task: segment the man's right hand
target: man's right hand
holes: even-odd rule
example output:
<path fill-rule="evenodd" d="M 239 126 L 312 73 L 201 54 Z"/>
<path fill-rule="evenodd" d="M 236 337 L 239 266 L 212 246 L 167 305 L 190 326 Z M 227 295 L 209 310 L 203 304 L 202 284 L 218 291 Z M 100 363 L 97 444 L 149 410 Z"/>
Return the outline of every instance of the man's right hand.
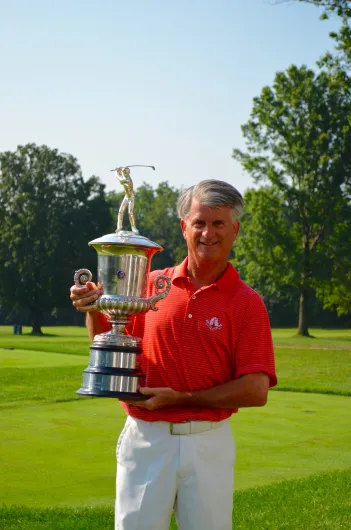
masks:
<path fill-rule="evenodd" d="M 98 286 L 93 282 L 87 282 L 85 286 L 81 287 L 74 285 L 70 288 L 70 296 L 73 305 L 77 311 L 84 312 L 88 312 L 94 310 L 94 305 L 89 309 L 89 305 L 94 303 L 97 299 L 103 292 L 103 291 L 100 285 Z"/>

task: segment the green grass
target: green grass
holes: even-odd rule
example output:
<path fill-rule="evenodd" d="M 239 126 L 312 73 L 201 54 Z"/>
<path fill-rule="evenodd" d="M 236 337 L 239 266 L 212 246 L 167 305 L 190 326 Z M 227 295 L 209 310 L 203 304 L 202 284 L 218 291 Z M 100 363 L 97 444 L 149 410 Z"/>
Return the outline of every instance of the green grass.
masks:
<path fill-rule="evenodd" d="M 85 328 L 47 328 L 52 335 L 54 330 L 59 337 L 51 337 L 12 336 L 10 327 L 0 327 L 0 352 L 2 366 L 7 369 L 1 374 L 4 382 L 0 390 L 1 402 L 11 407 L 26 399 L 50 402 L 81 399 L 74 392 L 80 384 L 82 370 L 87 366 L 89 358 L 89 345 Z M 344 395 L 351 395 L 351 350 L 290 347 L 278 347 L 276 349 L 276 361 L 279 385 L 274 390 L 309 392 Z M 291 330 L 274 330 L 274 334 L 286 341 L 285 337 Z M 66 355 L 54 355 L 43 351 L 49 347 L 50 351 L 57 350 L 70 355 L 70 361 Z M 342 330 L 337 332 L 330 332 L 332 336 L 347 337 L 351 334 Z M 26 348 L 22 350 L 1 349 L 11 347 L 18 342 Z M 81 351 L 79 356 L 71 353 L 77 350 Z M 294 338 L 295 343 L 304 339 Z M 51 371 L 50 366 L 55 366 L 55 371 Z M 323 329 L 317 332 L 323 335 Z M 307 339 L 313 344 L 314 339 Z M 38 347 L 38 351 L 31 348 Z"/>
<path fill-rule="evenodd" d="M 87 355 L 89 348 L 89 342 L 85 327 L 55 326 L 43 328 L 44 336 L 30 336 L 31 328 L 24 326 L 22 335 L 13 335 L 12 326 L 0 326 L 0 348 L 11 348 L 40 351 L 63 353 L 69 353 L 79 355 Z M 335 330 L 313 329 L 309 330 L 316 338 L 296 337 L 296 329 L 273 329 L 273 337 L 275 346 L 279 348 L 282 347 L 321 349 L 326 348 L 351 350 L 351 330 Z"/>
<path fill-rule="evenodd" d="M 351 330 L 349 329 L 344 330 L 342 329 L 333 330 L 325 329 L 310 329 L 310 333 L 313 337 L 302 337 L 296 335 L 296 329 L 288 328 L 290 329 L 279 329 L 277 328 L 272 330 L 273 338 L 275 346 L 288 346 L 296 348 L 298 347 L 307 348 L 315 348 L 319 349 L 326 348 L 337 349 L 335 348 L 346 349 L 351 349 Z"/>
<path fill-rule="evenodd" d="M 88 399 L 72 402 L 29 405 L 11 409 L 3 409 L 1 416 L 3 428 L 0 443 L 0 466 L 1 470 L 0 499 L 7 505 L 18 503 L 30 506 L 42 506 L 112 504 L 114 498 L 116 465 L 115 450 L 118 436 L 125 420 L 125 415 L 116 400 L 99 398 L 95 399 Z"/>
<path fill-rule="evenodd" d="M 2 477 L 0 488 L 0 498 L 8 505 L 18 503 L 30 506 L 78 505 L 113 502 L 115 485 L 115 448 L 117 439 L 125 418 L 125 414 L 115 399 L 87 398 L 78 401 L 55 403 L 23 403 L 21 407 L 2 409 L 2 435 L 0 441 L 0 465 Z M 350 434 L 351 401 L 348 397 L 293 393 L 271 392 L 268 407 L 253 409 L 244 409 L 230 420 L 237 446 L 238 458 L 236 469 L 236 490 L 273 483 L 284 479 L 301 477 L 314 473 L 351 467 Z"/>
<path fill-rule="evenodd" d="M 275 390 L 284 390 L 304 392 L 310 392 L 330 394 L 351 395 L 351 350 L 320 349 L 290 348 L 285 348 L 277 347 L 275 351 L 277 373 L 278 375 L 278 385 Z"/>
<path fill-rule="evenodd" d="M 89 341 L 85 327 L 49 327 L 43 328 L 44 336 L 31 336 L 31 327 L 23 327 L 23 335 L 13 335 L 11 326 L 0 326 L 0 348 L 11 348 L 27 350 L 62 353 L 87 356 L 89 353 Z"/>
<path fill-rule="evenodd" d="M 1 471 L 0 496 L 5 506 L 0 512 L 0 526 L 9 529 L 111 529 L 113 525 L 113 509 L 115 482 L 115 445 L 126 416 L 115 399 L 78 397 L 74 392 L 81 386 L 82 372 L 89 362 L 89 342 L 85 329 L 64 327 L 44 328 L 44 337 L 30 337 L 30 328 L 24 328 L 23 336 L 12 335 L 12 327 L 0 327 L 0 402 L 1 414 L 0 467 Z M 351 434 L 350 430 L 351 402 L 351 330 L 311 330 L 316 338 L 294 337 L 295 330 L 273 330 L 279 384 L 275 391 L 270 392 L 268 405 L 263 408 L 242 410 L 230 419 L 238 454 L 235 476 L 235 528 L 246 530 L 309 529 L 347 529 L 351 526 L 346 519 L 350 506 Z"/>
<path fill-rule="evenodd" d="M 81 356 L 21 350 L 0 350 L 0 357 L 1 361 L 0 376 L 2 383 L 0 387 L 0 408 L 19 406 L 25 401 L 33 402 L 40 401 L 48 403 L 84 399 L 74 393 L 80 386 L 83 371 L 88 363 L 88 359 Z"/>
<path fill-rule="evenodd" d="M 244 409 L 231 419 L 231 423 L 238 454 L 236 469 L 236 489 L 240 489 L 268 484 L 286 479 L 291 479 L 325 471 L 329 471 L 351 467 L 350 432 L 351 402 L 349 397 L 283 392 L 271 392 L 267 406 L 263 408 Z"/>
<path fill-rule="evenodd" d="M 351 500 L 351 482 L 350 478 L 351 468 L 342 472 L 338 472 L 313 476 L 306 479 L 287 481 L 274 485 L 237 492 L 234 496 L 234 505 L 233 528 L 239 530 L 348 530 L 350 526 Z"/>
<path fill-rule="evenodd" d="M 1 528 L 8 530 L 112 530 L 114 526 L 114 517 L 112 507 L 95 507 L 75 508 L 33 509 L 21 506 L 14 506 L 9 508 L 0 508 L 0 520 Z"/>
<path fill-rule="evenodd" d="M 12 369 L 21 367 L 22 368 L 37 368 L 57 366 L 83 366 L 87 364 L 88 358 L 88 354 L 84 360 L 81 356 L 69 355 L 64 355 L 32 350 L 31 351 L 18 349 L 12 350 L 0 350 L 1 360 L 1 368 Z"/>
<path fill-rule="evenodd" d="M 338 472 L 313 476 L 307 479 L 287 481 L 274 485 L 237 492 L 234 496 L 233 527 L 237 530 L 296 530 L 300 529 L 317 530 L 347 530 L 350 526 L 351 494 L 350 469 L 342 472 Z M 113 526 L 113 508 L 104 506 L 77 508 L 31 509 L 23 506 L 12 506 L 12 507 L 0 509 L 0 523 L 8 530 L 111 530 Z M 171 526 L 172 530 L 176 530 L 176 525 L 173 519 Z"/>
<path fill-rule="evenodd" d="M 83 369 L 87 363 L 85 365 L 71 366 L 59 366 L 54 369 L 48 367 L 44 368 L 12 368 L 3 374 L 4 370 L 0 370 L 2 384 L 0 388 L 0 409 L 4 407 L 12 407 L 21 405 L 25 401 L 30 401 L 35 402 L 40 401 L 49 403 L 54 402 L 70 401 L 83 399 L 74 393 L 79 388 Z"/>

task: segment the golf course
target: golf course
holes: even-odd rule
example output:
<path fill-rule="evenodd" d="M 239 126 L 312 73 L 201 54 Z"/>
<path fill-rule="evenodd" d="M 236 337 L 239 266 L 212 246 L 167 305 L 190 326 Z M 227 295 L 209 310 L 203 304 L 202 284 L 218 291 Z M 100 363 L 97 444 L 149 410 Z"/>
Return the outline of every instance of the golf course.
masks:
<path fill-rule="evenodd" d="M 113 515 L 116 463 L 115 452 L 117 440 L 125 420 L 125 414 L 116 399 L 82 397 L 75 394 L 82 382 L 82 372 L 89 363 L 89 341 L 84 327 L 46 327 L 43 336 L 31 336 L 29 327 L 24 327 L 22 335 L 14 335 L 11 326 L 0 326 L 1 414 L 1 482 L 0 528 L 8 530 L 17 529 L 108 530 L 113 528 Z M 233 528 L 240 530 L 351 529 L 351 330 L 311 329 L 312 338 L 296 337 L 294 329 L 277 329 L 273 331 L 279 385 L 269 392 L 268 404 L 261 408 L 243 409 L 230 419 L 237 450 L 234 502 Z M 176 529 L 176 523 L 172 521 L 171 528 Z"/>

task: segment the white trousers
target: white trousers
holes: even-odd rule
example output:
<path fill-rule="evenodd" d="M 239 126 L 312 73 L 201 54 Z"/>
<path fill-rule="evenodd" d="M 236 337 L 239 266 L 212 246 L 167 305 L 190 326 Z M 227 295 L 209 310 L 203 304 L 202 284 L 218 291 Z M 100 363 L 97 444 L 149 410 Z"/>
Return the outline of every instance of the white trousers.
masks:
<path fill-rule="evenodd" d="M 235 447 L 228 419 L 220 423 L 217 428 L 194 434 L 170 434 L 170 424 L 166 422 L 145 422 L 129 416 L 117 443 L 117 488 L 115 518 L 115 530 L 168 530 L 173 509 L 177 520 L 179 530 L 232 530 L 232 512 L 235 456 Z"/>

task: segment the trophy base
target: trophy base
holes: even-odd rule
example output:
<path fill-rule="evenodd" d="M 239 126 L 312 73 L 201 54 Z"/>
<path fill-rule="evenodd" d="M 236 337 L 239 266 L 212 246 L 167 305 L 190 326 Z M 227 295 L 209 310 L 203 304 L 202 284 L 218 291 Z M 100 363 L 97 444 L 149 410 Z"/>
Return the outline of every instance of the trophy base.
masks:
<path fill-rule="evenodd" d="M 88 367 L 83 373 L 83 382 L 82 386 L 76 393 L 80 395 L 117 398 L 122 399 L 147 399 L 138 391 L 140 386 L 144 385 L 145 377 L 139 370 L 123 370 L 114 368 L 96 367 Z"/>
<path fill-rule="evenodd" d="M 145 385 L 145 376 L 141 369 L 141 339 L 135 337 L 123 335 L 111 331 L 105 334 L 95 335 L 93 344 L 90 347 L 90 361 L 88 367 L 83 373 L 83 379 L 81 388 L 75 393 L 79 395 L 116 398 L 121 399 L 130 399 L 143 400 L 148 399 L 139 392 L 139 388 Z"/>
<path fill-rule="evenodd" d="M 116 398 L 122 400 L 132 399 L 135 400 L 146 400 L 150 398 L 150 396 L 145 396 L 137 391 L 136 393 L 122 392 L 101 391 L 95 390 L 89 390 L 82 388 L 75 392 L 75 393 L 79 395 L 89 396 L 93 397 L 95 396 L 99 397 Z"/>

